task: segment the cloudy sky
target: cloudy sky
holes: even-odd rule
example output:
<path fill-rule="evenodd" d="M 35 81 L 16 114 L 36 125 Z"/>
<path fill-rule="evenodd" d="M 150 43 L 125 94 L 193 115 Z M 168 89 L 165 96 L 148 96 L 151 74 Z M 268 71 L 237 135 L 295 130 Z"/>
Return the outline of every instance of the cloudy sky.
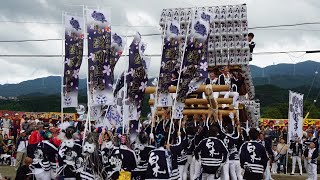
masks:
<path fill-rule="evenodd" d="M 138 30 L 141 34 L 154 33 L 159 33 L 159 29 L 158 22 L 162 8 L 205 6 L 209 6 L 235 4 L 247 3 L 248 9 L 249 27 L 266 26 L 270 25 L 304 23 L 307 22 L 319 22 L 320 16 L 319 10 L 320 6 L 320 0 L 308 0 L 304 1 L 298 0 L 223 0 L 216 1 L 210 0 L 99 0 L 1 0 L 0 13 L 0 41 L 13 40 L 38 39 L 49 39 L 62 38 L 61 13 L 65 11 L 80 15 L 82 12 L 82 4 L 92 7 L 111 7 L 113 31 L 118 32 L 123 35 L 127 34 L 131 35 Z M 315 50 L 320 49 L 320 25 L 306 25 L 304 26 L 288 27 L 252 30 L 255 34 L 256 47 L 255 52 L 278 51 L 305 50 Z M 61 74 L 62 64 L 62 58 L 30 58 L 22 57 L 16 58 L 0 57 L 0 84 L 9 83 L 17 83 L 25 80 L 52 75 L 57 75 Z M 45 42 L 38 42 L 10 43 L 0 42 L 0 55 L 59 55 L 62 51 L 62 45 L 61 41 L 47 41 Z M 294 53 L 292 54 L 255 55 L 251 64 L 257 65 L 263 67 L 274 64 L 283 63 L 295 63 L 311 59 L 316 61 L 320 61 L 320 54 L 307 54 L 301 57 L 302 53 Z M 143 39 L 148 45 L 147 50 L 147 54 L 160 54 L 161 46 L 161 36 L 154 36 L 152 37 L 143 37 Z M 155 76 L 159 70 L 160 58 L 152 58 L 150 73 Z M 117 73 L 122 69 L 125 60 L 123 57 L 116 69 Z M 85 77 L 85 68 L 86 64 L 85 61 L 81 73 L 81 78 Z M 22 22 L 39 22 L 37 23 L 20 23 Z M 136 26 L 127 28 L 124 26 Z"/>

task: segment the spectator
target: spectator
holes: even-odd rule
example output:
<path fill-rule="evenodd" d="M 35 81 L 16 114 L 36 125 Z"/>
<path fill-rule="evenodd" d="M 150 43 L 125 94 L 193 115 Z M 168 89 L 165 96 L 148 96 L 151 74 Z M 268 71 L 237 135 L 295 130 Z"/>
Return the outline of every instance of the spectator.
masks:
<path fill-rule="evenodd" d="M 318 133 L 318 130 L 316 129 L 316 125 L 313 125 L 312 127 L 313 133 L 315 138 L 319 138 L 317 137 Z"/>
<path fill-rule="evenodd" d="M 20 124 L 22 130 L 22 125 L 25 121 L 26 123 L 26 116 L 27 115 L 23 114 L 21 119 L 20 120 Z"/>
<path fill-rule="evenodd" d="M 275 160 L 275 156 L 276 158 L 278 154 L 277 150 L 277 146 L 275 145 L 274 145 L 272 150 L 273 152 L 273 158 L 271 172 L 273 174 L 277 173 L 277 161 Z"/>
<path fill-rule="evenodd" d="M 27 123 L 29 123 L 28 129 L 26 131 L 28 135 L 30 135 L 34 129 L 36 125 L 36 124 L 34 120 L 31 120 Z"/>
<path fill-rule="evenodd" d="M 20 125 L 19 121 L 16 120 L 14 125 L 13 126 L 13 130 L 12 134 L 14 137 L 14 139 L 15 141 L 18 135 L 18 133 L 20 129 Z"/>
<path fill-rule="evenodd" d="M 27 152 L 28 140 L 26 136 L 26 131 L 21 129 L 19 138 L 17 138 L 17 144 L 16 142 L 17 150 L 16 169 L 18 169 L 21 165 L 22 161 L 23 163 L 25 158 L 27 154 Z"/>
<path fill-rule="evenodd" d="M 29 128 L 29 123 L 26 119 L 21 125 L 21 129 L 26 131 L 26 133 Z"/>
<path fill-rule="evenodd" d="M 260 127 L 260 131 L 263 135 L 265 132 L 265 128 L 262 124 Z"/>
<path fill-rule="evenodd" d="M 279 139 L 281 134 L 280 130 L 278 126 L 275 126 L 274 129 L 275 130 L 271 132 L 271 135 L 274 142 L 277 143 L 279 142 Z"/>
<path fill-rule="evenodd" d="M 52 120 L 50 117 L 48 121 L 49 122 L 49 126 L 50 128 L 53 127 Z"/>
<path fill-rule="evenodd" d="M 317 136 L 318 144 L 318 148 L 317 148 L 319 152 L 320 153 L 319 149 L 320 151 L 320 132 L 319 130 Z"/>
<path fill-rule="evenodd" d="M 12 155 L 11 149 L 7 146 L 3 146 L 3 152 L 0 157 L 1 164 L 9 165 L 11 162 L 11 153 Z"/>
<path fill-rule="evenodd" d="M 28 157 L 26 157 L 24 161 L 24 165 L 19 167 L 17 171 L 15 180 L 31 180 L 33 179 L 32 175 L 28 175 L 32 172 L 31 171 L 29 167 L 31 165 L 32 161 L 32 159 Z"/>
<path fill-rule="evenodd" d="M 11 165 L 9 166 L 16 166 L 16 146 L 12 144 L 11 147 Z"/>
<path fill-rule="evenodd" d="M 271 120 L 271 122 L 270 120 L 268 124 L 271 130 L 274 130 L 275 126 L 274 128 L 274 121 Z"/>
<path fill-rule="evenodd" d="M 3 140 L 4 143 L 7 147 L 9 139 L 7 134 L 5 134 Z"/>
<path fill-rule="evenodd" d="M 267 125 L 264 131 L 264 135 L 265 141 L 267 141 L 271 146 L 272 142 L 272 137 L 271 139 L 272 130 L 269 125 Z"/>
<path fill-rule="evenodd" d="M 280 153 L 280 157 L 278 161 L 279 161 L 278 163 L 278 167 L 277 171 L 279 175 L 281 169 L 283 168 L 283 171 L 285 175 L 286 173 L 286 156 L 288 148 L 287 144 L 285 144 L 285 141 L 282 136 L 280 139 L 280 143 L 277 146 L 277 151 L 279 155 Z"/>
<path fill-rule="evenodd" d="M 2 127 L 3 123 L 4 116 L 3 118 L 3 115 L 0 119 L 0 129 Z M 1 134 L 2 134 L 2 133 L 1 132 Z"/>
<path fill-rule="evenodd" d="M 8 136 L 10 132 L 9 130 L 12 122 L 11 123 L 11 119 L 10 119 L 8 114 L 5 114 L 5 118 L 3 120 L 2 131 L 3 129 L 3 135 L 7 134 Z"/>
<path fill-rule="evenodd" d="M 287 127 L 286 126 L 284 127 L 283 128 L 281 132 L 281 136 L 284 140 L 286 144 L 287 143 L 287 139 L 288 135 Z"/>
<path fill-rule="evenodd" d="M 3 143 L 3 138 L 2 131 L 0 128 L 0 154 L 4 153 L 3 152 L 3 148 L 5 145 L 4 141 Z"/>
<path fill-rule="evenodd" d="M 37 126 L 35 124 L 33 127 L 34 129 L 31 134 L 28 142 L 27 151 L 27 156 L 33 158 L 34 156 L 34 152 L 36 149 L 37 145 L 41 140 L 40 132 L 39 131 Z"/>
<path fill-rule="evenodd" d="M 59 147 L 61 143 L 61 141 L 58 136 L 59 135 L 59 131 L 55 128 L 51 127 L 53 128 L 50 127 L 50 130 L 53 136 L 53 138 L 49 141 L 57 147 Z"/>

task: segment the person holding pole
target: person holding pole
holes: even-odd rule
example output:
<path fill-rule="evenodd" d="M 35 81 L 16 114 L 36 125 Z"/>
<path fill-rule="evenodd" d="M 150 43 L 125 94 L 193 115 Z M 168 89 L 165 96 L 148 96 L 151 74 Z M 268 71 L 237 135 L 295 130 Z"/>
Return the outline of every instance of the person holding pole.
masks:
<path fill-rule="evenodd" d="M 224 144 L 221 140 L 217 138 L 218 132 L 218 128 L 216 127 L 210 127 L 207 134 L 207 138 L 203 139 L 198 145 L 195 149 L 194 153 L 197 160 L 201 159 L 201 166 L 203 170 L 202 176 L 202 180 L 208 180 L 219 179 L 221 174 L 221 170 L 224 164 L 227 160 L 229 158 L 229 154 L 228 150 Z M 193 177 L 193 179 L 197 179 L 199 177 Z"/>
<path fill-rule="evenodd" d="M 249 132 L 250 141 L 243 144 L 240 149 L 240 155 L 239 153 L 241 167 L 245 170 L 243 179 L 250 180 L 262 180 L 263 178 L 263 174 L 267 166 L 268 160 L 268 158 L 266 150 L 263 146 L 263 145 L 258 142 L 257 141 L 259 137 L 259 132 L 256 128 L 251 128 Z"/>

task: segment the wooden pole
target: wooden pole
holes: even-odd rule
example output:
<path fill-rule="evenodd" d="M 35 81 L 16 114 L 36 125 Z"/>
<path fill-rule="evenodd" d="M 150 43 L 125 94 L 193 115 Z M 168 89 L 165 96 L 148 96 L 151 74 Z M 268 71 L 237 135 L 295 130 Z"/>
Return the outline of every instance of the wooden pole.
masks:
<path fill-rule="evenodd" d="M 212 91 L 215 92 L 228 91 L 230 90 L 228 85 L 212 85 Z M 154 86 L 150 86 L 146 88 L 145 91 L 146 94 L 151 94 L 156 92 L 156 87 Z M 193 93 L 198 93 L 205 92 L 206 85 L 200 85 L 200 87 Z M 176 86 L 170 86 L 169 88 L 169 92 L 172 93 L 176 93 Z"/>
<path fill-rule="evenodd" d="M 185 104 L 186 105 L 188 106 L 193 104 L 198 105 L 208 105 L 209 103 L 207 99 L 199 99 L 193 98 L 191 99 L 186 99 Z M 233 99 L 231 98 L 217 98 L 218 104 L 231 104 L 233 103 Z M 149 105 L 153 106 L 155 101 L 154 99 L 150 99 L 149 101 Z"/>
<path fill-rule="evenodd" d="M 183 112 L 184 115 L 207 115 L 209 114 L 209 110 L 203 109 L 185 109 Z M 229 116 L 230 111 L 231 112 L 235 114 L 237 113 L 237 110 L 218 110 L 219 113 L 223 116 Z M 157 111 L 156 113 L 157 115 L 161 115 L 165 112 L 163 111 Z"/>

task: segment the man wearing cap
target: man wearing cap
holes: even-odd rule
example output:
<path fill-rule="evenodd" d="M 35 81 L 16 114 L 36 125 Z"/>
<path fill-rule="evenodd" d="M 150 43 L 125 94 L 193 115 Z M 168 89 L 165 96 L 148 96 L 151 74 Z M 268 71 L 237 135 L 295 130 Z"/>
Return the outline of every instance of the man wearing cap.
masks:
<path fill-rule="evenodd" d="M 9 131 L 10 133 L 9 129 L 11 125 L 11 119 L 10 119 L 8 114 L 5 114 L 5 118 L 3 118 L 3 123 L 2 127 L 3 133 L 3 137 L 6 133 L 9 137 Z"/>
<path fill-rule="evenodd" d="M 20 133 L 20 135 L 18 139 L 17 140 L 16 146 L 17 148 L 16 163 L 16 167 L 14 168 L 18 169 L 21 165 L 22 161 L 23 163 L 26 156 L 27 152 L 28 141 L 26 136 L 26 132 L 25 130 L 21 130 Z"/>
<path fill-rule="evenodd" d="M 308 149 L 311 143 L 313 143 L 317 146 L 315 146 L 317 150 L 318 145 L 317 140 L 317 139 L 313 137 L 313 131 L 310 129 L 308 129 L 307 132 L 307 138 L 304 140 L 303 145 L 304 153 L 302 154 L 306 154 L 306 152 Z M 307 158 L 305 155 L 304 160 L 304 166 L 306 170 L 307 174 L 308 172 L 309 167 L 308 160 L 305 158 Z"/>

